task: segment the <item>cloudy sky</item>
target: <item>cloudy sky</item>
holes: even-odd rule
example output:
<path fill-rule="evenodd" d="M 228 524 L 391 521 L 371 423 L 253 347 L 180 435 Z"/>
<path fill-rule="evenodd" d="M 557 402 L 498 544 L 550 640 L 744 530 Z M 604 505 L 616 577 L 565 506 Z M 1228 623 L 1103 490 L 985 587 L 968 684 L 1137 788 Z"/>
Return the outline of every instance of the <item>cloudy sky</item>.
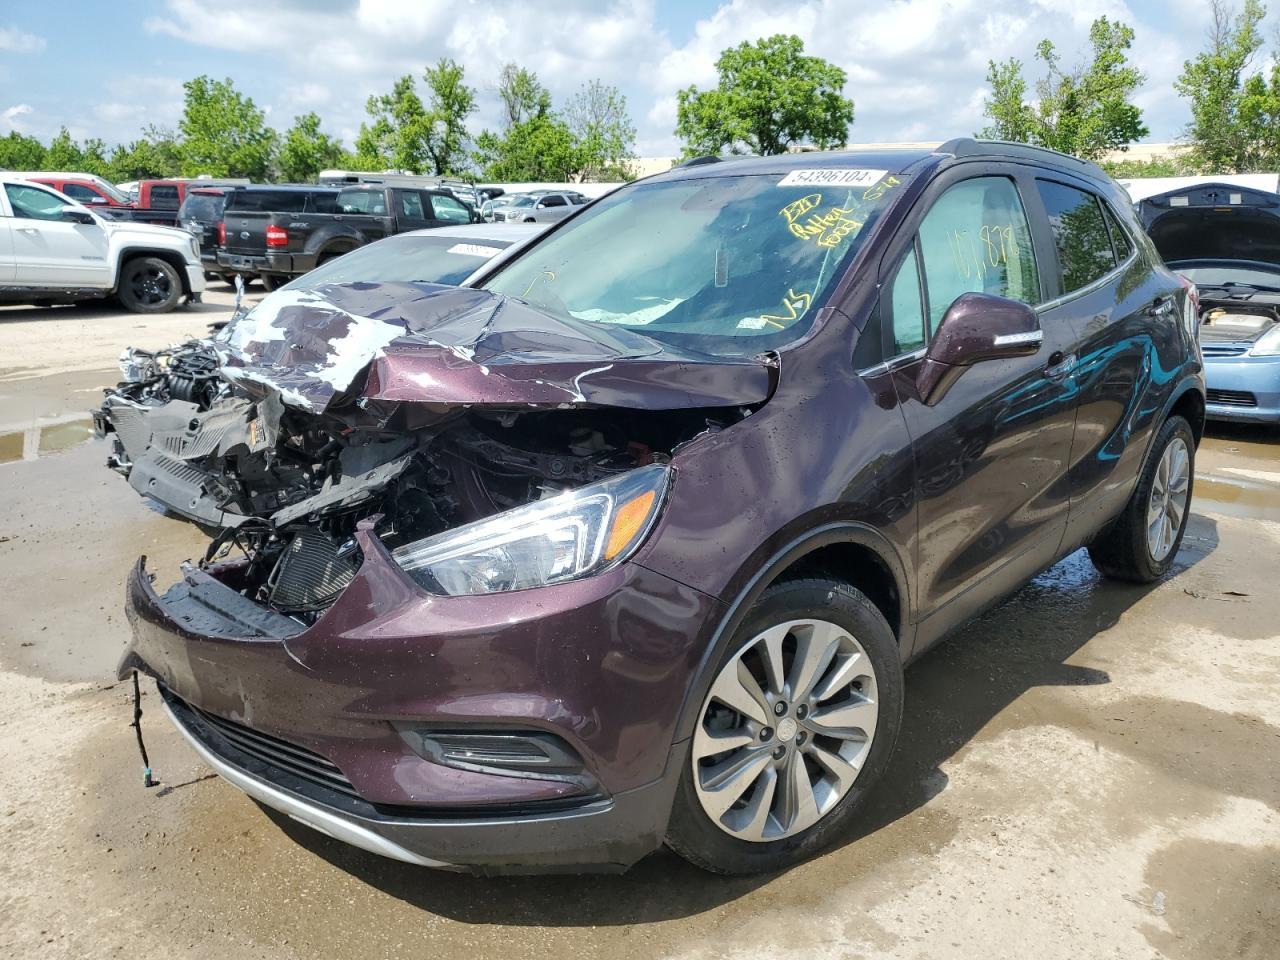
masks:
<path fill-rule="evenodd" d="M 444 55 L 460 61 L 481 99 L 473 131 L 497 122 L 496 78 L 502 63 L 513 60 L 535 70 L 560 104 L 583 82 L 597 77 L 623 90 L 638 131 L 637 153 L 642 156 L 673 155 L 676 90 L 715 83 L 715 58 L 724 47 L 777 32 L 798 33 L 809 51 L 837 63 L 849 74 L 846 92 L 857 104 L 851 141 L 940 140 L 980 128 L 987 59 L 1017 56 L 1029 61 L 1040 38 L 1053 38 L 1070 64 L 1082 56 L 1089 23 L 1099 15 L 1122 19 L 1136 28 L 1136 60 L 1149 79 L 1139 99 L 1154 142 L 1173 139 L 1187 122 L 1186 109 L 1170 87 L 1184 60 L 1201 46 L 1208 24 L 1208 0 L 1027 0 L 1007 4 L 978 0 L 468 0 L 118 0 L 107 7 L 94 0 L 8 0 L 0 6 L 0 135 L 14 128 L 46 138 L 65 124 L 77 138 L 100 136 L 112 143 L 133 138 L 147 122 L 171 127 L 180 113 L 183 80 L 203 73 L 230 77 L 283 128 L 301 111 L 319 111 L 327 130 L 351 143 L 362 120 L 365 98 Z"/>

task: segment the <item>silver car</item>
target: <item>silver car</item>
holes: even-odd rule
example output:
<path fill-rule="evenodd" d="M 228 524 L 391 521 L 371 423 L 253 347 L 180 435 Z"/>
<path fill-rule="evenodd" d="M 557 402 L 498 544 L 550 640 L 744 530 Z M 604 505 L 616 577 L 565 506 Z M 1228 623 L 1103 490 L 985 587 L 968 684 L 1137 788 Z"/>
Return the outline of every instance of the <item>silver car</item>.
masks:
<path fill-rule="evenodd" d="M 493 222 L 556 222 L 562 220 L 588 202 L 586 198 L 579 193 L 567 192 L 541 192 L 500 198 L 501 202 L 493 206 Z"/>

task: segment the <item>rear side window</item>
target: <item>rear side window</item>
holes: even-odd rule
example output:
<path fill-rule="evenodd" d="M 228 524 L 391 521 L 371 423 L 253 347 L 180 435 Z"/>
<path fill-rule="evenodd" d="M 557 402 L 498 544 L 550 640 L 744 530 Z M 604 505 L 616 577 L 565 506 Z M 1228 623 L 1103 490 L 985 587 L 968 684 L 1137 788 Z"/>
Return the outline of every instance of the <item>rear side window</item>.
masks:
<path fill-rule="evenodd" d="M 1040 288 L 1028 220 L 1015 183 L 1006 177 L 984 177 L 960 182 L 943 193 L 923 219 L 917 236 L 924 277 L 925 309 L 930 337 L 950 305 L 961 295 L 968 292 L 983 292 L 1033 305 L 1040 302 Z"/>
<path fill-rule="evenodd" d="M 306 209 L 308 194 L 302 191 L 263 190 L 238 190 L 231 194 L 226 207 L 227 211 L 238 211 L 279 212 L 300 213 Z"/>
<path fill-rule="evenodd" d="M 1116 217 L 1114 213 L 1107 204 L 1103 203 L 1102 208 L 1110 233 L 1117 263 L 1122 263 L 1128 259 L 1133 252 L 1133 245 L 1129 236 Z"/>
<path fill-rule="evenodd" d="M 375 215 L 386 215 L 385 194 L 382 189 L 376 190 L 345 190 L 339 195 L 338 204 L 339 210 L 344 213 Z"/>
<path fill-rule="evenodd" d="M 178 186 L 172 185 L 152 185 L 150 192 L 151 207 L 162 209 L 177 209 L 180 203 Z"/>
<path fill-rule="evenodd" d="M 311 212 L 323 214 L 335 214 L 340 212 L 337 202 L 337 193 L 323 192 L 308 195 L 308 204 L 306 212 Z"/>
<path fill-rule="evenodd" d="M 400 207 L 400 215 L 405 218 L 416 219 L 425 219 L 421 195 L 415 191 L 404 191 L 399 193 Z"/>
<path fill-rule="evenodd" d="M 1067 294 L 1085 287 L 1101 278 L 1115 268 L 1117 261 L 1099 199 L 1091 193 L 1056 182 L 1036 180 L 1050 222 L 1062 275 L 1062 293 Z"/>
<path fill-rule="evenodd" d="M 203 221 L 214 221 L 221 218 L 226 201 L 224 195 L 205 193 L 189 192 L 183 201 L 179 210 L 179 218 Z"/>

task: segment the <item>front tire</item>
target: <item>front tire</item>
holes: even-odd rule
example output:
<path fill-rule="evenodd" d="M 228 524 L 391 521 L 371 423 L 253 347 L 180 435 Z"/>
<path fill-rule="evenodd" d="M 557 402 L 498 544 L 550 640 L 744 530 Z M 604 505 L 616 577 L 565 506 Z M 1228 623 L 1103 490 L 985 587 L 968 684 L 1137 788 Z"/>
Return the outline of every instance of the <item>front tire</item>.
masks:
<path fill-rule="evenodd" d="M 157 314 L 172 311 L 178 304 L 183 294 L 183 288 L 177 270 L 165 260 L 157 257 L 137 257 L 126 262 L 122 268 L 117 294 L 122 305 L 131 312 L 138 313 Z"/>
<path fill-rule="evenodd" d="M 1163 576 L 1172 566 L 1185 533 L 1190 510 L 1194 478 L 1195 436 L 1189 424 L 1182 416 L 1172 416 L 1162 425 L 1142 476 L 1123 513 L 1088 546 L 1088 553 L 1095 567 L 1107 577 L 1134 583 L 1151 583 Z"/>
<path fill-rule="evenodd" d="M 717 668 L 700 708 L 689 756 L 680 778 L 666 840 L 671 848 L 698 867 L 725 875 L 781 870 L 811 857 L 845 835 L 890 760 L 900 728 L 903 697 L 902 667 L 896 638 L 883 615 L 860 590 L 839 581 L 815 578 L 780 582 L 768 588 L 746 617 Z"/>

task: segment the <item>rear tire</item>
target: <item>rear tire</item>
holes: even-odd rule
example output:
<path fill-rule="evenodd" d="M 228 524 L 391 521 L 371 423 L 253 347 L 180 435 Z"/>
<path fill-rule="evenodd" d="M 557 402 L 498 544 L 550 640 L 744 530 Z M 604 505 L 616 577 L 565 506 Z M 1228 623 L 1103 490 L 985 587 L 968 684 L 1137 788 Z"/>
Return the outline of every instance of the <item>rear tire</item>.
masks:
<path fill-rule="evenodd" d="M 176 269 L 166 261 L 157 257 L 143 256 L 129 260 L 122 267 L 117 294 L 122 305 L 131 312 L 153 314 L 169 312 L 177 306 L 184 292 L 180 277 Z"/>
<path fill-rule="evenodd" d="M 288 278 L 277 275 L 269 274 L 262 274 L 259 278 L 263 287 L 267 292 L 271 292 L 282 286 L 287 282 Z"/>
<path fill-rule="evenodd" d="M 1189 516 L 1194 478 L 1195 436 L 1189 424 L 1182 416 L 1172 416 L 1161 427 L 1142 475 L 1123 513 L 1088 546 L 1088 553 L 1095 567 L 1107 577 L 1134 583 L 1151 583 L 1163 576 L 1173 564 L 1184 535 Z"/>
<path fill-rule="evenodd" d="M 883 615 L 861 591 L 841 581 L 814 578 L 779 582 L 769 587 L 749 612 L 715 670 L 709 690 L 705 692 L 675 798 L 666 840 L 668 846 L 693 864 L 717 874 L 748 874 L 784 869 L 813 856 L 848 834 L 874 785 L 888 766 L 900 728 L 903 698 L 902 666 L 897 641 Z M 728 704 L 737 698 L 741 710 Z"/>

